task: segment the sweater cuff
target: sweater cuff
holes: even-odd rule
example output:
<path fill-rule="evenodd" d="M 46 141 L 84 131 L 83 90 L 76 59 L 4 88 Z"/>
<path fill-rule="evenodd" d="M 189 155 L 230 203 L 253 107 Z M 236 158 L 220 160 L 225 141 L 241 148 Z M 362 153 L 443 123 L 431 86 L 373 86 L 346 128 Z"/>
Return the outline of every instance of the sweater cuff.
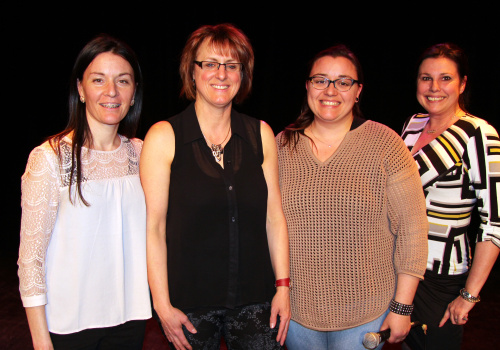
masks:
<path fill-rule="evenodd" d="M 415 277 L 421 280 L 425 280 L 424 279 L 425 268 L 424 271 L 422 273 L 413 271 L 406 270 L 402 270 L 396 271 L 396 274 L 404 274 Z"/>

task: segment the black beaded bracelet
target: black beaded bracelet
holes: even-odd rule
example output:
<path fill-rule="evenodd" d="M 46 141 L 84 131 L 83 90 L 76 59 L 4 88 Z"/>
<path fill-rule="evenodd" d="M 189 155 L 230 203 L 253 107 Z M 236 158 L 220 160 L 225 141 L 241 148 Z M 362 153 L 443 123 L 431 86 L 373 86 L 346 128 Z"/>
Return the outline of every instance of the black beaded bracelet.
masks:
<path fill-rule="evenodd" d="M 389 310 L 394 313 L 405 316 L 409 316 L 412 313 L 414 306 L 400 303 L 392 299 L 390 303 Z"/>

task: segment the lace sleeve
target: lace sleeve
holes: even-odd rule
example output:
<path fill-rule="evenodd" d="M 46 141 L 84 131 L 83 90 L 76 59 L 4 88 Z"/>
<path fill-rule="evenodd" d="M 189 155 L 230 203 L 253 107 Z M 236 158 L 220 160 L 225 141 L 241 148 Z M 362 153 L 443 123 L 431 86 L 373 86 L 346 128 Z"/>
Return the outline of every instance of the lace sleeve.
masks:
<path fill-rule="evenodd" d="M 46 304 L 45 263 L 46 252 L 57 215 L 60 183 L 59 170 L 57 156 L 47 143 L 34 149 L 30 154 L 25 172 L 22 177 L 21 185 L 22 195 L 21 201 L 22 211 L 19 256 L 18 260 L 21 298 L 25 307 L 42 305 Z"/>

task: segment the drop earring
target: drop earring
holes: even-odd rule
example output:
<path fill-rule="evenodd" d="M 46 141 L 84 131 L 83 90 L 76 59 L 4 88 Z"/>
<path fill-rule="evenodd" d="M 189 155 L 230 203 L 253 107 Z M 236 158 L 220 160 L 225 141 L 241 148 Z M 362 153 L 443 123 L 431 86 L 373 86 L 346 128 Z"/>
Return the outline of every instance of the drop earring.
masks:
<path fill-rule="evenodd" d="M 83 103 L 85 103 L 85 98 L 82 96 L 80 96 L 80 101 Z"/>

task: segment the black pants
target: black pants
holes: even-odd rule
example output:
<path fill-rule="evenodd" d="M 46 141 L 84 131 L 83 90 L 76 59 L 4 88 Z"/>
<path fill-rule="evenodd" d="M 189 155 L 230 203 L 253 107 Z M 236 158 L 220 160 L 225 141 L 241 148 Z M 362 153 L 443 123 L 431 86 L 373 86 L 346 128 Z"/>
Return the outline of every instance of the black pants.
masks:
<path fill-rule="evenodd" d="M 59 334 L 49 333 L 55 350 L 114 350 L 118 349 L 122 350 L 141 350 L 142 348 L 145 334 L 146 320 L 134 320 L 123 324 L 111 327 L 87 329 L 75 333 L 65 334 Z"/>
<path fill-rule="evenodd" d="M 438 327 L 449 303 L 459 296 L 459 292 L 464 286 L 468 274 L 448 276 L 442 276 L 434 274 L 430 272 L 426 272 L 424 276 L 424 280 L 420 282 L 414 300 L 414 310 L 411 317 L 413 321 L 419 321 L 427 325 L 426 335 L 420 326 L 413 328 L 405 339 L 405 343 L 413 350 L 459 350 L 461 346 L 463 335 L 463 326 L 452 324 L 449 319 L 442 327 Z"/>
<path fill-rule="evenodd" d="M 211 309 L 201 308 L 194 310 L 183 310 L 198 332 L 194 335 L 184 328 L 184 333 L 188 341 L 193 349 L 216 350 L 220 349 L 221 339 L 223 337 L 229 350 L 234 349 L 260 349 L 258 350 L 284 349 L 276 339 L 279 327 L 279 315 L 277 324 L 274 329 L 270 329 L 270 303 L 263 304 L 254 304 L 240 307 L 233 309 Z M 172 349 L 174 349 L 173 345 L 169 343 Z"/>

